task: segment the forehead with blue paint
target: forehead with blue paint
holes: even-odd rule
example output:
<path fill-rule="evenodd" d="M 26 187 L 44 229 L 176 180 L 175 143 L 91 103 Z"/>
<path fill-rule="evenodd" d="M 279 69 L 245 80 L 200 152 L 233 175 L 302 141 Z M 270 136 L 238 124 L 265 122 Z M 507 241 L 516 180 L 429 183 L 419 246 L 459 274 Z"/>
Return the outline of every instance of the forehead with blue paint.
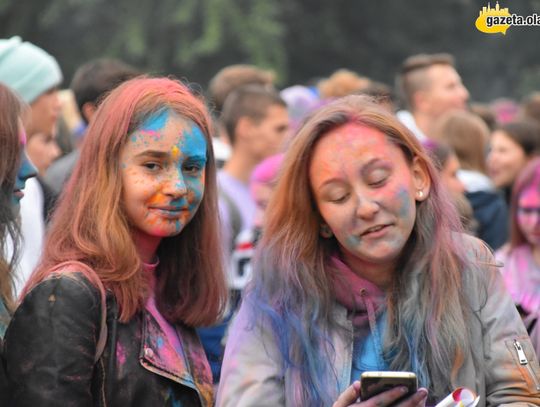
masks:
<path fill-rule="evenodd" d="M 206 157 L 207 145 L 206 140 L 200 128 L 194 124 L 190 123 L 188 128 L 183 132 L 184 138 L 181 149 L 185 156 L 199 156 L 206 161 Z"/>
<path fill-rule="evenodd" d="M 152 115 L 144 121 L 140 127 L 142 131 L 152 132 L 156 132 L 162 130 L 165 126 L 168 120 L 169 116 L 169 110 L 163 110 L 163 111 L 156 113 Z"/>
<path fill-rule="evenodd" d="M 193 156 L 206 160 L 207 145 L 205 137 L 200 128 L 192 122 L 184 119 L 180 116 L 169 110 L 163 110 L 148 117 L 137 129 L 131 136 L 131 142 L 142 142 L 145 147 L 149 147 L 152 141 L 162 141 L 163 137 L 163 132 L 171 118 L 185 120 L 186 125 L 182 132 L 178 134 L 179 138 L 173 147 L 171 153 L 174 159 L 178 158 L 180 152 L 184 157 Z"/>

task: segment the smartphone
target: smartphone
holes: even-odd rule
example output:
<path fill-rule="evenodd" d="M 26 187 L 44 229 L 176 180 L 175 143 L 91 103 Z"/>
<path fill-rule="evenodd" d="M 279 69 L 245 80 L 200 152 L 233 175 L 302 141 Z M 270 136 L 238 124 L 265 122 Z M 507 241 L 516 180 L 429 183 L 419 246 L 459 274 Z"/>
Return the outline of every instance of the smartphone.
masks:
<path fill-rule="evenodd" d="M 416 393 L 418 385 L 415 373 L 411 372 L 387 371 L 369 371 L 361 374 L 361 400 L 366 400 L 374 396 L 383 392 L 399 386 L 405 386 L 408 390 L 407 394 L 393 403 L 395 403 Z"/>

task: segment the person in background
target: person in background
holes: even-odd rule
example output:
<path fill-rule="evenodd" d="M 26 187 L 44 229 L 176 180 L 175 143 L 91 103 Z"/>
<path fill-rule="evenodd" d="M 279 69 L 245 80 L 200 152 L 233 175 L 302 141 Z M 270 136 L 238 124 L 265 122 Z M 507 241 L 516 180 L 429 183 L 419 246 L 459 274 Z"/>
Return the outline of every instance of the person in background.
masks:
<path fill-rule="evenodd" d="M 540 124 L 540 92 L 537 91 L 530 94 L 525 98 L 521 105 L 520 111 L 520 115 L 523 119 L 527 119 L 534 120 Z"/>
<path fill-rule="evenodd" d="M 249 179 L 254 169 L 262 160 L 283 150 L 289 133 L 289 119 L 286 104 L 277 92 L 255 85 L 247 85 L 236 90 L 230 95 L 225 104 L 221 117 L 221 121 L 229 136 L 233 150 L 231 156 L 224 166 L 218 173 L 218 183 L 220 190 L 220 213 L 222 221 L 222 232 L 224 252 L 227 256 L 231 253 L 234 240 L 240 231 L 251 228 L 256 210 L 256 206 L 250 194 L 249 187 Z"/>
<path fill-rule="evenodd" d="M 460 168 L 460 163 L 454 151 L 446 143 L 436 141 L 432 139 L 428 139 L 422 143 L 423 147 L 429 152 L 435 167 L 439 172 L 441 182 L 449 192 L 452 198 L 454 204 L 460 217 L 464 231 L 476 236 L 478 228 L 478 224 L 473 215 L 473 210 L 471 205 L 465 196 L 465 187 L 457 175 Z"/>
<path fill-rule="evenodd" d="M 119 60 L 106 58 L 100 58 L 87 62 L 78 68 L 73 77 L 70 87 L 73 92 L 77 106 L 86 127 L 90 123 L 97 109 L 100 102 L 105 95 L 117 86 L 123 82 L 139 75 L 139 71 Z M 79 148 L 76 148 L 70 153 L 53 163 L 46 173 L 44 179 L 47 184 L 57 195 L 61 193 L 63 187 L 71 175 L 71 174 L 80 154 Z M 79 129 L 79 140 L 82 140 L 84 131 Z"/>
<path fill-rule="evenodd" d="M 29 157 L 38 170 L 40 177 L 43 177 L 49 167 L 61 154 L 60 148 L 56 141 L 56 128 L 54 132 L 46 134 L 47 133 L 35 133 L 27 139 L 26 150 Z"/>
<path fill-rule="evenodd" d="M 540 158 L 533 158 L 520 173 L 513 186 L 511 202 L 511 215 L 510 238 L 507 244 L 496 252 L 495 256 L 503 265 L 501 271 L 507 287 L 525 322 L 531 336 L 536 352 L 540 355 L 540 337 L 538 333 L 537 320 L 540 315 Z"/>
<path fill-rule="evenodd" d="M 531 120 L 520 120 L 499 125 L 491 135 L 490 144 L 490 149 L 487 158 L 487 170 L 495 186 L 504 192 L 503 193 L 508 206 L 510 203 L 511 192 L 514 181 L 519 173 L 525 166 L 529 160 L 540 153 L 540 124 Z"/>
<path fill-rule="evenodd" d="M 59 95 L 61 103 L 61 111 L 58 126 L 58 133 L 56 139 L 59 146 L 62 151 L 62 157 L 67 155 L 80 145 L 86 126 L 77 107 L 74 95 L 72 90 L 68 88 L 59 91 Z"/>
<path fill-rule="evenodd" d="M 36 171 L 28 159 L 24 149 L 26 138 L 22 122 L 24 112 L 27 108 L 17 95 L 12 92 L 7 86 L 0 84 L 0 156 L 0 362 L 3 360 L 3 340 L 5 332 L 16 304 L 14 297 L 12 276 L 18 257 L 19 252 L 20 232 L 18 218 L 20 206 L 20 200 L 24 194 L 23 190 L 27 179 L 36 175 Z M 0 363 L 0 405 L 8 405 L 8 394 L 9 388 L 3 363 Z"/>
<path fill-rule="evenodd" d="M 269 90 L 275 90 L 275 73 L 271 70 L 263 69 L 253 65 L 245 64 L 234 64 L 223 68 L 215 74 L 209 82 L 208 91 L 208 98 L 214 112 L 215 117 L 218 121 L 217 132 L 213 140 L 213 144 L 219 169 L 222 168 L 231 155 L 231 143 L 225 129 L 219 125 L 219 117 L 221 116 L 225 102 L 228 96 L 237 89 L 243 86 L 250 85 L 257 85 Z"/>
<path fill-rule="evenodd" d="M 252 227 L 240 232 L 235 240 L 234 250 L 231 256 L 230 269 L 230 279 L 231 295 L 233 303 L 232 306 L 236 307 L 241 299 L 241 294 L 246 284 L 251 277 L 252 259 L 255 248 L 263 232 L 264 219 L 267 206 L 273 192 L 277 179 L 279 170 L 284 156 L 282 152 L 265 159 L 259 164 L 255 168 L 250 178 L 249 187 L 251 196 L 255 203 L 256 209 Z"/>
<path fill-rule="evenodd" d="M 484 241 L 494 250 L 502 246 L 508 238 L 508 209 L 503 196 L 495 187 L 492 181 L 486 174 L 486 154 L 489 144 L 489 130 L 485 123 L 477 116 L 467 111 L 453 111 L 447 113 L 439 119 L 432 134 L 433 138 L 448 143 L 455 151 L 461 168 L 456 174 L 465 187 L 465 195 L 473 208 L 474 216 L 478 224 L 477 236 Z"/>
<path fill-rule="evenodd" d="M 307 120 L 286 151 L 278 182 L 268 206 L 264 233 L 257 247 L 252 281 L 246 289 L 240 310 L 229 332 L 217 401 L 217 407 L 275 406 L 390 406 L 407 391 L 399 386 L 366 400 L 359 400 L 359 377 L 363 371 L 413 371 L 418 376 L 420 389 L 397 405 L 402 407 L 432 405 L 444 398 L 458 386 L 468 386 L 480 396 L 479 406 L 537 406 L 540 402 L 540 391 L 537 386 L 540 368 L 530 340 L 488 248 L 479 239 L 460 233 L 460 222 L 426 152 L 415 137 L 391 113 L 359 96 L 348 96 L 323 107 Z"/>
<path fill-rule="evenodd" d="M 246 85 L 234 91 L 227 99 L 220 119 L 229 136 L 233 150 L 231 156 L 222 169 L 218 170 L 219 209 L 223 255 L 227 266 L 231 265 L 231 259 L 236 239 L 241 231 L 251 229 L 256 211 L 256 205 L 249 191 L 249 179 L 255 167 L 266 158 L 283 150 L 288 133 L 289 122 L 286 104 L 276 92 L 257 85 Z M 222 357 L 224 348 L 223 339 L 234 309 L 230 307 L 223 320 L 215 326 L 202 328 L 198 330 L 212 368 L 215 384 L 219 381 Z M 227 267 L 227 274 L 231 276 L 232 271 Z M 229 281 L 235 279 L 233 274 Z"/>
<path fill-rule="evenodd" d="M 0 152 L 0 351 L 4 333 L 16 304 L 13 291 L 12 273 L 16 265 L 19 253 L 20 233 L 18 218 L 20 207 L 20 201 L 24 195 L 25 184 L 28 179 L 36 175 L 36 170 L 28 159 L 24 148 L 26 141 L 26 137 L 22 123 L 22 119 L 27 108 L 17 95 L 12 92 L 7 86 L 0 84 L 0 143 L 1 147 Z"/>
<path fill-rule="evenodd" d="M 367 88 L 371 82 L 368 78 L 360 76 L 357 73 L 347 69 L 338 69 L 327 78 L 322 79 L 317 83 L 317 87 L 319 96 L 322 100 L 340 98 L 349 95 L 358 93 Z"/>
<path fill-rule="evenodd" d="M 355 94 L 357 94 L 370 96 L 382 106 L 390 112 L 393 113 L 395 112 L 395 102 L 396 104 L 395 96 L 390 86 L 389 86 L 384 83 L 371 80 L 368 86 L 364 88 L 360 91 Z"/>
<path fill-rule="evenodd" d="M 320 100 L 318 93 L 314 91 L 314 88 L 301 85 L 294 85 L 280 91 L 280 96 L 286 103 L 289 117 L 291 133 L 294 135 L 306 117 L 317 108 L 321 106 L 324 102 Z"/>
<path fill-rule="evenodd" d="M 471 103 L 470 109 L 471 113 L 476 115 L 482 119 L 488 128 L 490 133 L 493 132 L 497 124 L 495 114 L 492 110 L 489 104 L 479 103 Z"/>
<path fill-rule="evenodd" d="M 450 54 L 420 54 L 409 57 L 403 63 L 397 79 L 397 86 L 408 110 L 397 111 L 397 118 L 410 129 L 421 142 L 430 137 L 436 122 L 444 113 L 454 109 L 465 110 L 469 96 L 468 92 L 455 68 L 454 59 Z"/>
<path fill-rule="evenodd" d="M 220 114 L 223 109 L 225 101 L 230 94 L 235 90 L 246 85 L 258 85 L 270 90 L 274 90 L 275 75 L 274 71 L 262 69 L 253 65 L 243 64 L 236 64 L 225 67 L 216 73 L 209 82 L 208 91 L 208 97 L 215 110 Z"/>
<path fill-rule="evenodd" d="M 515 100 L 503 97 L 493 100 L 490 104 L 490 110 L 494 113 L 497 125 L 513 122 L 519 119 L 520 107 L 518 103 Z"/>
<path fill-rule="evenodd" d="M 0 40 L 0 81 L 12 89 L 30 106 L 29 113 L 25 118 L 24 125 L 28 143 L 26 149 L 30 159 L 38 165 L 40 172 L 39 176 L 28 180 L 25 189 L 25 195 L 21 202 L 21 215 L 22 247 L 20 259 L 14 275 L 15 292 L 17 296 L 34 269 L 41 253 L 45 231 L 46 221 L 54 204 L 54 196 L 41 178 L 49 162 L 60 153 L 55 141 L 57 124 L 60 111 L 60 103 L 57 90 L 63 79 L 61 70 L 55 58 L 42 49 L 29 42 L 23 42 L 19 36 Z"/>
<path fill-rule="evenodd" d="M 214 323 L 226 302 L 226 288 L 220 254 L 215 167 L 211 145 L 211 122 L 203 101 L 191 93 L 185 85 L 168 78 L 136 78 L 119 85 L 100 105 L 88 129 L 78 163 L 54 214 L 41 261 L 28 283 L 5 335 L 5 363 L 10 392 L 10 406 L 177 406 L 213 406 L 212 376 L 194 327 Z"/>

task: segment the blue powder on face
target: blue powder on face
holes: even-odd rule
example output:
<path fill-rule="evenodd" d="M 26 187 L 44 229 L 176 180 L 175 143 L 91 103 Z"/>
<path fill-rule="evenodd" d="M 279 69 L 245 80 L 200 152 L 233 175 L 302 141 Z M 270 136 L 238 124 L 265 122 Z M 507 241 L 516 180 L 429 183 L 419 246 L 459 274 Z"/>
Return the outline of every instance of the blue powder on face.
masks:
<path fill-rule="evenodd" d="M 199 127 L 193 124 L 190 129 L 183 132 L 184 137 L 183 140 L 183 144 L 180 148 L 183 154 L 187 157 L 192 156 L 205 157 L 207 148 L 206 141 L 204 135 Z"/>
<path fill-rule="evenodd" d="M 409 216 L 411 208 L 409 201 L 409 193 L 406 189 L 402 188 L 398 193 L 398 200 L 400 204 L 399 216 L 402 218 Z"/>
<path fill-rule="evenodd" d="M 169 112 L 170 111 L 166 110 L 156 115 L 153 115 L 146 120 L 140 127 L 140 130 L 147 131 L 158 131 L 164 128 L 168 120 L 169 116 Z"/>
<path fill-rule="evenodd" d="M 192 123 L 191 127 L 183 132 L 183 142 L 180 148 L 184 156 L 198 162 L 201 167 L 204 167 L 206 163 L 206 156 L 207 144 L 204 135 L 199 127 Z M 194 177 L 191 181 L 191 189 L 195 194 L 194 200 L 190 204 L 189 211 L 194 211 L 200 203 L 204 190 L 204 186 L 200 177 Z"/>

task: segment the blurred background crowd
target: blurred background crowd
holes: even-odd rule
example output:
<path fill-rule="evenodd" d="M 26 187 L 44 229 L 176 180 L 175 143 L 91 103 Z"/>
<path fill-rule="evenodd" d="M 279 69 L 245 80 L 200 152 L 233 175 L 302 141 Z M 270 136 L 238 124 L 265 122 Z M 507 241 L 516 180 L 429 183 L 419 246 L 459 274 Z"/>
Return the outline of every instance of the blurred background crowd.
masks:
<path fill-rule="evenodd" d="M 540 27 L 514 27 L 505 36 L 479 33 L 473 23 L 484 3 L 476 1 L 405 2 L 295 1 L 230 0 L 140 1 L 135 8 L 133 2 L 3 0 L 0 6 L 0 82 L 15 90 L 31 110 L 25 123 L 26 152 L 38 175 L 27 180 L 20 214 L 23 243 L 14 275 L 17 296 L 39 259 L 48 219 L 78 157 L 85 131 L 103 96 L 120 83 L 141 74 L 165 74 L 181 78 L 206 101 L 215 119 L 214 149 L 221 168 L 218 177 L 223 246 L 229 269 L 233 306 L 249 275 L 249 261 L 264 224 L 264 214 L 287 143 L 307 116 L 329 101 L 354 93 L 374 98 L 399 118 L 428 149 L 462 217 L 464 229 L 486 241 L 505 264 L 508 286 L 524 317 L 540 310 L 540 202 L 527 203 L 521 193 L 537 180 L 533 175 L 540 162 L 533 159 L 540 154 L 540 55 L 536 49 Z M 216 379 L 219 375 L 222 339 L 228 320 L 220 326 L 200 330 Z M 540 9 L 540 1 L 512 1 L 511 11 L 527 16 Z M 515 283 L 521 273 L 535 273 L 527 287 Z M 530 163 L 537 166 L 523 175 Z"/>

